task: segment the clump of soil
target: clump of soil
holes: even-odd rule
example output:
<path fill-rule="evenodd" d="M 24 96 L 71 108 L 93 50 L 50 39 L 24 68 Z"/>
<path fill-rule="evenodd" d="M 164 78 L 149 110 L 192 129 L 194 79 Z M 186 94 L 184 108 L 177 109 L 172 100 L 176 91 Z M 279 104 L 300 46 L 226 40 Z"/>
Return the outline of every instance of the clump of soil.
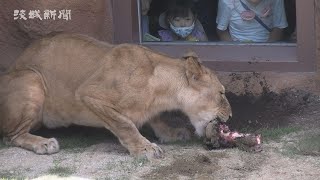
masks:
<path fill-rule="evenodd" d="M 260 97 L 255 97 L 250 94 L 246 94 L 241 96 L 237 96 L 231 93 L 227 93 L 227 97 L 231 105 L 233 113 L 233 117 L 228 123 L 231 128 L 240 129 L 245 129 L 256 130 L 262 128 L 274 128 L 283 127 L 287 126 L 292 123 L 294 116 L 298 116 L 303 113 L 309 113 L 304 111 L 307 109 L 310 110 L 310 107 L 319 105 L 319 97 L 316 96 L 308 92 L 298 90 L 290 89 L 282 91 L 280 94 L 278 94 L 271 92 L 264 92 Z"/>
<path fill-rule="evenodd" d="M 188 154 L 184 154 L 173 158 L 173 163 L 168 166 L 163 166 L 158 168 L 154 170 L 150 173 L 146 175 L 143 179 L 163 179 L 164 175 L 168 178 L 177 179 L 182 176 L 189 177 L 194 177 L 198 175 L 210 175 L 214 174 L 217 170 L 221 169 L 218 165 L 218 161 L 217 157 L 204 155 L 205 154 L 196 154 L 192 156 L 193 155 Z"/>

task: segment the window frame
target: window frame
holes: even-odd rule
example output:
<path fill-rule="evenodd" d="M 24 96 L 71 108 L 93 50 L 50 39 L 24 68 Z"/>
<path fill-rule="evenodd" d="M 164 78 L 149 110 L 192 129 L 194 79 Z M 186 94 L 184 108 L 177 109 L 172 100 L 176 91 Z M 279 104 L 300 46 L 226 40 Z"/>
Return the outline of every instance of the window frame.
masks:
<path fill-rule="evenodd" d="M 140 21 L 138 17 L 139 7 L 139 0 L 112 0 L 113 9 L 114 37 L 114 43 L 134 43 L 146 46 L 157 51 L 163 52 L 173 57 L 180 57 L 187 51 L 192 50 L 196 52 L 204 64 L 213 69 L 219 71 L 237 72 L 248 71 L 260 72 L 261 71 L 286 72 L 316 72 L 316 45 L 315 22 L 315 9 L 314 0 L 296 0 L 297 43 L 235 43 L 213 42 L 152 42 L 142 42 L 139 35 L 140 25 Z"/>

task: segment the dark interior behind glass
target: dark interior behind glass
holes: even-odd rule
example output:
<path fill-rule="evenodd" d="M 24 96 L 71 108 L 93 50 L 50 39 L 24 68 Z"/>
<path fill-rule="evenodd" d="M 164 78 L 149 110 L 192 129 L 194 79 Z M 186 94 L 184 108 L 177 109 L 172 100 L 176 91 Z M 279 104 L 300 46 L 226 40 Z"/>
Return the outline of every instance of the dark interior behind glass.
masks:
<path fill-rule="evenodd" d="M 199 0 L 195 3 L 195 7 L 197 14 L 197 16 L 203 27 L 208 37 L 208 41 L 215 42 L 219 41 L 216 31 L 216 18 L 217 14 L 218 0 Z M 152 0 L 148 14 L 149 22 L 149 33 L 153 36 L 159 38 L 158 31 L 161 27 L 159 25 L 158 19 L 161 13 L 165 11 L 167 7 L 167 3 L 171 0 Z M 294 42 L 296 41 L 291 39 L 294 33 L 296 25 L 296 0 L 284 0 L 288 26 L 284 31 L 284 42 Z M 141 20 L 142 27 L 145 21 Z"/>

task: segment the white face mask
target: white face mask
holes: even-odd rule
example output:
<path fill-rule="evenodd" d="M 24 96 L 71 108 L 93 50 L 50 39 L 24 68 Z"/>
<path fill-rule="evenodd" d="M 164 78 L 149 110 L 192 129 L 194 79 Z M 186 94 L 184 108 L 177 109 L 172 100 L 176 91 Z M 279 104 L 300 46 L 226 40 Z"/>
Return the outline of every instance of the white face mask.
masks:
<path fill-rule="evenodd" d="M 170 27 L 175 33 L 176 34 L 181 37 L 184 38 L 185 38 L 192 33 L 192 32 L 194 28 L 195 24 L 194 22 L 191 26 L 187 27 L 177 27 L 173 26 L 170 22 Z"/>

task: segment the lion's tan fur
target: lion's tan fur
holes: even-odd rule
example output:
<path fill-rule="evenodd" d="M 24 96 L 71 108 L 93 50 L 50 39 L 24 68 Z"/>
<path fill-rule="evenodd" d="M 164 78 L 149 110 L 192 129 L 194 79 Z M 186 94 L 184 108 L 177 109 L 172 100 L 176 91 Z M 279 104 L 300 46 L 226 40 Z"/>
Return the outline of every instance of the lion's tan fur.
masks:
<path fill-rule="evenodd" d="M 74 124 L 97 127 L 105 127 L 114 133 L 125 147 L 133 154 L 139 154 L 143 153 L 158 157 L 163 152 L 160 148 L 143 137 L 136 128 L 147 122 L 154 128 L 163 128 L 158 133 L 162 132 L 167 135 L 166 131 L 175 129 L 165 128 L 159 124 L 158 120 L 152 121 L 152 117 L 166 110 L 180 109 L 188 115 L 198 134 L 202 136 L 205 125 L 211 120 L 218 117 L 226 121 L 231 115 L 231 110 L 229 104 L 224 95 L 224 88 L 213 73 L 198 62 L 197 57 L 190 55 L 184 57 L 185 60 L 174 59 L 141 46 L 125 44 L 116 46 L 101 42 L 85 36 L 72 34 L 63 34 L 52 37 L 45 38 L 34 43 L 23 53 L 7 74 L 0 78 L 0 97 L 1 129 L 5 138 L 9 143 L 29 149 L 39 153 L 52 153 L 56 150 L 43 150 L 43 144 L 35 148 L 36 144 L 46 140 L 34 138 L 28 131 L 43 124 L 48 127 L 68 126 Z M 58 151 L 59 147 L 52 139 L 46 146 L 50 145 Z"/>

